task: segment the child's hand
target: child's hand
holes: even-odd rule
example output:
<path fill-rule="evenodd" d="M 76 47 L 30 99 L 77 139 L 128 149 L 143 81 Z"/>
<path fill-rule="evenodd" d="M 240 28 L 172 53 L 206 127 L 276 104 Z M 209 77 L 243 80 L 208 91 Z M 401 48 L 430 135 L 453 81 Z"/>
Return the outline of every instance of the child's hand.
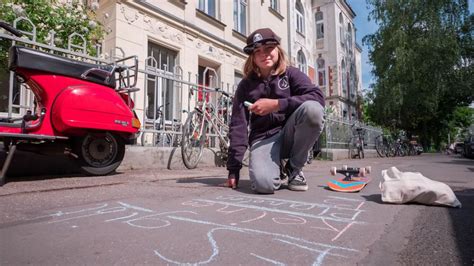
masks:
<path fill-rule="evenodd" d="M 250 111 L 255 114 L 260 116 L 264 116 L 270 113 L 275 112 L 279 110 L 279 104 L 277 99 L 271 99 L 263 98 L 258 100 L 253 104 L 249 107 L 249 111 Z"/>

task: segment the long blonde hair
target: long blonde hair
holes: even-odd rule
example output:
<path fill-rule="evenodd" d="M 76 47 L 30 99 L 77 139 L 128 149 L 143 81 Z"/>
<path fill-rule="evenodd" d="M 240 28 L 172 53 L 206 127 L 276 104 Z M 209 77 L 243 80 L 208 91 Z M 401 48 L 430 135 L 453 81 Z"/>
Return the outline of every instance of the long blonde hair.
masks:
<path fill-rule="evenodd" d="M 279 75 L 285 72 L 287 67 L 289 64 L 288 59 L 285 52 L 281 46 L 277 44 L 276 48 L 278 49 L 278 60 L 276 63 L 275 68 L 273 72 L 273 74 Z M 260 70 L 254 61 L 255 55 L 255 53 L 251 53 L 248 57 L 244 65 L 243 71 L 244 75 L 244 78 L 248 78 L 252 73 L 255 73 L 259 78 L 261 75 Z"/>

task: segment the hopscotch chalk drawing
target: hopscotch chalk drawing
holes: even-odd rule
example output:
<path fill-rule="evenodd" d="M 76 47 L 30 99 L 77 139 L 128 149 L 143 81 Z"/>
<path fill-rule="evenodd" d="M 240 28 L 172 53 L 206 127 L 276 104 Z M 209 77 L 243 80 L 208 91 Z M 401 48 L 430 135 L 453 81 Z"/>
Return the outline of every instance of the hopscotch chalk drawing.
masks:
<path fill-rule="evenodd" d="M 224 195 L 211 198 L 200 198 L 182 202 L 180 210 L 169 210 L 163 209 L 159 211 L 120 201 L 100 204 L 77 210 L 61 210 L 48 214 L 31 218 L 52 225 L 68 224 L 75 228 L 83 221 L 93 219 L 98 222 L 115 224 L 115 226 L 128 226 L 137 230 L 149 230 L 148 237 L 159 239 L 164 230 L 174 230 L 177 239 L 185 236 L 194 241 L 201 241 L 196 245 L 208 251 L 185 255 L 195 258 L 193 261 L 183 260 L 182 253 L 174 253 L 165 244 L 150 248 L 150 252 L 157 256 L 157 263 L 180 264 L 202 264 L 217 263 L 229 247 L 229 243 L 225 243 L 223 236 L 232 236 L 232 239 L 244 239 L 248 241 L 232 242 L 232 247 L 238 247 L 239 252 L 245 257 L 247 263 L 259 264 L 264 262 L 274 264 L 292 264 L 291 257 L 284 255 L 284 251 L 291 249 L 293 253 L 301 253 L 310 258 L 313 265 L 321 265 L 328 260 L 332 264 L 360 253 L 357 249 L 341 246 L 336 243 L 356 226 L 364 226 L 368 223 L 359 219 L 363 209 L 364 201 L 341 197 L 328 197 L 321 203 L 302 202 L 268 197 Z M 242 256 L 236 256 L 233 260 L 237 264 Z M 264 244 L 266 249 L 258 248 Z M 306 230 L 299 230 L 302 225 Z M 312 233 L 308 235 L 308 227 Z"/>

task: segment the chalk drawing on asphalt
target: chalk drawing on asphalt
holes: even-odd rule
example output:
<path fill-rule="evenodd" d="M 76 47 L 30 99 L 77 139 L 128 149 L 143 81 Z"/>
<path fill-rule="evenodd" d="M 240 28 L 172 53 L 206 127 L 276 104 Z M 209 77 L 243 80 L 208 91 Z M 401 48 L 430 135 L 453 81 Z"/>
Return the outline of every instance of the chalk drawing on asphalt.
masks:
<path fill-rule="evenodd" d="M 171 254 L 164 252 L 166 248 L 151 248 L 152 252 L 163 261 L 174 264 L 206 264 L 216 261 L 224 244 L 219 242 L 215 235 L 224 232 L 230 232 L 245 235 L 250 238 L 267 239 L 273 245 L 283 245 L 312 254 L 314 258 L 313 265 L 320 265 L 328 258 L 348 258 L 359 252 L 359 250 L 329 243 L 336 241 L 357 225 L 367 225 L 366 221 L 359 220 L 360 214 L 366 212 L 363 201 L 342 197 L 328 197 L 321 203 L 306 202 L 256 196 L 242 196 L 224 195 L 211 198 L 202 198 L 189 200 L 181 203 L 182 209 L 157 211 L 152 209 L 120 201 L 100 204 L 94 206 L 71 211 L 61 210 L 33 218 L 32 220 L 50 218 L 45 224 L 57 224 L 74 222 L 73 229 L 78 230 L 80 220 L 97 218 L 104 223 L 123 224 L 138 230 L 142 229 L 151 230 L 157 234 L 165 228 L 172 228 L 178 232 L 182 226 L 196 228 L 201 227 L 207 238 L 208 254 L 195 254 L 203 258 L 192 261 L 181 261 L 178 254 Z M 298 234 L 298 230 L 278 231 L 283 227 L 289 228 L 303 225 L 320 232 L 324 231 L 333 235 L 325 241 L 317 240 L 318 233 L 310 236 Z M 253 258 L 261 263 L 266 262 L 278 265 L 284 264 L 284 258 L 276 258 L 268 254 L 260 254 L 257 249 L 248 253 Z M 269 226 L 269 222 L 277 225 Z"/>

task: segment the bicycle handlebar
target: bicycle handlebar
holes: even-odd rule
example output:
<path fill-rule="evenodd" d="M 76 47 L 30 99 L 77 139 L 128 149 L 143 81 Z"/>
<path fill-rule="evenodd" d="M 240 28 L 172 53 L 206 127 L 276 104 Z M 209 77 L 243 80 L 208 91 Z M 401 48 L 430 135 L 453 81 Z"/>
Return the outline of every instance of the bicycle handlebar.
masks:
<path fill-rule="evenodd" d="M 224 96 L 229 97 L 230 97 L 230 94 L 226 92 L 220 88 L 215 88 L 216 93 L 217 92 L 221 92 Z"/>
<path fill-rule="evenodd" d="M 18 37 L 24 36 L 23 35 L 23 33 L 15 28 L 9 24 L 3 21 L 0 21 L 0 27 L 6 30 L 12 34 Z"/>

